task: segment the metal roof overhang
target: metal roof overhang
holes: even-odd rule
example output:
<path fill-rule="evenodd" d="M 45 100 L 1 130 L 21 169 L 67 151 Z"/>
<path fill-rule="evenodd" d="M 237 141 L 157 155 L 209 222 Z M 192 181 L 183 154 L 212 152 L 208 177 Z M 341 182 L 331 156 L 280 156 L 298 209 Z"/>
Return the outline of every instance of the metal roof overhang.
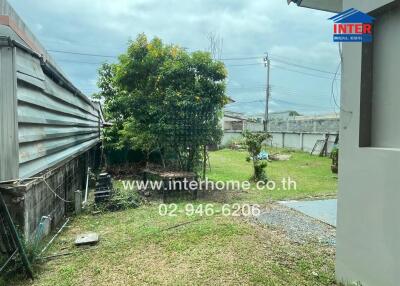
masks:
<path fill-rule="evenodd" d="M 288 4 L 292 3 L 292 2 L 297 4 L 298 6 L 303 7 L 319 10 L 330 12 L 336 12 L 334 13 L 342 12 L 343 8 L 343 0 L 287 0 Z"/>

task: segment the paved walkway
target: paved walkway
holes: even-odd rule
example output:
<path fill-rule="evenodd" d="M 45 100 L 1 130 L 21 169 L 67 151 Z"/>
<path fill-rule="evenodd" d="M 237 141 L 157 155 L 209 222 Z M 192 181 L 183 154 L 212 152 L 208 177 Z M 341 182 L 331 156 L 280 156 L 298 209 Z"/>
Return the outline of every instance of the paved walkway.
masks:
<path fill-rule="evenodd" d="M 336 229 L 330 225 L 303 213 L 286 206 L 282 203 L 275 203 L 266 206 L 266 207 L 256 219 L 261 223 L 282 229 L 285 233 L 288 239 L 301 244 L 309 242 L 317 241 L 324 244 L 334 246 L 336 242 L 335 235 L 336 237 Z"/>
<path fill-rule="evenodd" d="M 330 199 L 328 200 L 323 200 L 301 201 L 282 201 L 278 203 L 300 212 L 330 225 L 336 227 L 337 209 L 337 199 Z"/>

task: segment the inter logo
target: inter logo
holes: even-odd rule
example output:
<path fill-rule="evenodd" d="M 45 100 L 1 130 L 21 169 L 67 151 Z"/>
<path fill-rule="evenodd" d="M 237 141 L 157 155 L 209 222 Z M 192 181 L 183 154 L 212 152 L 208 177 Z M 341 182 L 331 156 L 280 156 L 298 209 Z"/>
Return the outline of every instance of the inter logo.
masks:
<path fill-rule="evenodd" d="M 355 9 L 351 8 L 328 19 L 334 21 L 333 33 L 333 42 L 372 42 L 372 25 L 375 19 L 375 18 Z"/>

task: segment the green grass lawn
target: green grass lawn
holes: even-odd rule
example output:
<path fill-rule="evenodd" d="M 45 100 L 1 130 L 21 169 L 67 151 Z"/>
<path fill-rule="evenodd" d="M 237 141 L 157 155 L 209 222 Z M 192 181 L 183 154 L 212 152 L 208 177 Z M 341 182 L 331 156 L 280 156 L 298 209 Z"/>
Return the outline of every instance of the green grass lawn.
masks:
<path fill-rule="evenodd" d="M 188 215 L 177 211 L 176 216 L 163 216 L 159 214 L 159 202 L 154 201 L 136 209 L 93 215 L 89 213 L 74 218 L 68 227 L 45 254 L 74 252 L 74 254 L 49 260 L 39 265 L 37 276 L 34 281 L 21 280 L 16 277 L 6 285 L 27 286 L 120 285 L 334 285 L 334 249 L 316 243 L 300 244 L 290 242 L 279 229 L 262 226 L 247 217 L 224 216 L 218 212 L 211 216 Z M 292 153 L 291 161 L 269 162 L 268 175 L 271 180 L 278 180 L 288 176 L 297 181 L 297 191 L 258 191 L 254 189 L 232 199 L 241 203 L 263 203 L 270 199 L 319 197 L 336 195 L 336 179 L 332 177 L 329 167 L 331 161 L 326 158 L 312 157 L 305 153 Z M 210 153 L 212 171 L 208 173 L 209 178 L 215 180 L 248 180 L 251 175 L 251 164 L 245 161 L 246 153 L 241 151 L 222 150 Z M 97 246 L 84 250 L 76 248 L 73 243 L 76 235 L 88 231 L 98 232 L 101 240 Z M 220 210 L 222 203 L 214 203 L 215 209 Z M 184 209 L 184 203 L 180 202 L 177 208 Z M 203 203 L 199 200 L 195 205 Z"/>
<path fill-rule="evenodd" d="M 281 189 L 269 190 L 259 190 L 253 185 L 252 190 L 241 199 L 251 202 L 262 203 L 269 200 L 295 199 L 317 197 L 335 196 L 337 191 L 337 179 L 330 171 L 331 159 L 325 157 L 311 156 L 310 154 L 302 152 L 294 152 L 286 150 L 272 148 L 268 150 L 270 154 L 278 152 L 293 155 L 289 161 L 275 161 L 269 162 L 266 170 L 269 179 L 275 181 L 278 188 L 282 179 L 290 177 L 296 184 L 297 189 L 285 190 Z M 252 174 L 252 162 L 246 162 L 247 152 L 227 149 L 224 149 L 210 153 L 211 171 L 208 169 L 207 175 L 209 179 L 225 181 L 233 180 L 248 181 Z"/>
<path fill-rule="evenodd" d="M 94 231 L 100 234 L 101 241 L 95 250 L 83 250 L 75 254 L 48 261 L 40 267 L 37 277 L 34 281 L 11 281 L 11 285 L 59 286 L 82 285 L 252 285 L 331 285 L 334 281 L 334 273 L 332 249 L 311 244 L 303 245 L 293 244 L 287 241 L 283 235 L 276 230 L 253 224 L 241 217 L 228 217 L 217 215 L 194 221 L 197 217 L 187 217 L 181 214 L 173 217 L 159 215 L 157 206 L 146 206 L 136 209 L 104 214 L 100 216 L 84 215 L 74 218 L 70 226 L 57 240 L 47 254 L 78 251 L 73 244 L 76 235 L 85 231 Z M 193 223 L 171 229 L 167 228 L 189 220 Z"/>

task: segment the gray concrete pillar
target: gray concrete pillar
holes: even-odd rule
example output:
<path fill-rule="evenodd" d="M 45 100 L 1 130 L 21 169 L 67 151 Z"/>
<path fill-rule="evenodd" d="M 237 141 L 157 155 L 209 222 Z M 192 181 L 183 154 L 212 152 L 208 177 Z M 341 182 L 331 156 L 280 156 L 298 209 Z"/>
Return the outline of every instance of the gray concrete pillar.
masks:
<path fill-rule="evenodd" d="M 299 136 L 300 150 L 303 151 L 304 147 L 303 133 L 300 133 Z"/>
<path fill-rule="evenodd" d="M 75 212 L 78 216 L 81 213 L 82 209 L 82 194 L 80 190 L 78 190 L 74 192 L 75 209 Z"/>

